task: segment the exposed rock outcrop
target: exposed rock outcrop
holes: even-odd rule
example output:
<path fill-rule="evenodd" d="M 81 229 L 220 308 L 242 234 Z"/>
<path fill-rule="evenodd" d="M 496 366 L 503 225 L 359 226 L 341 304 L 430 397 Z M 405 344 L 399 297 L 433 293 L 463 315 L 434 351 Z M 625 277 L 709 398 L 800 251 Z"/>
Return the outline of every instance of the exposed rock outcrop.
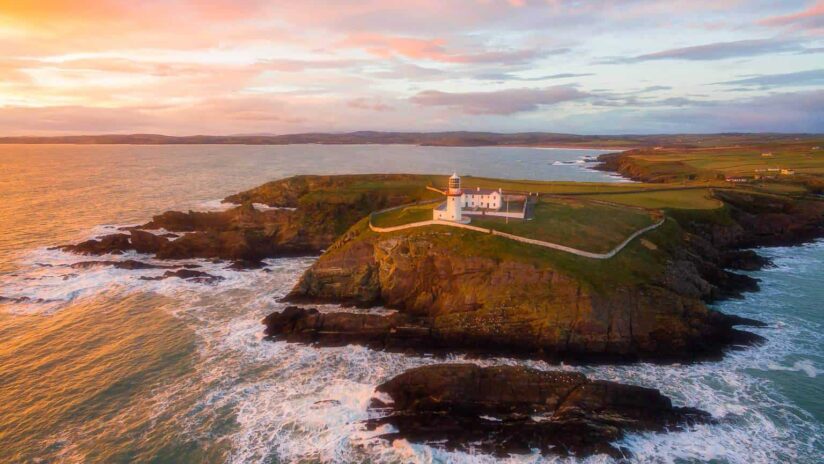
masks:
<path fill-rule="evenodd" d="M 77 244 L 57 247 L 69 252 L 86 255 L 119 254 L 134 248 L 130 242 L 130 235 L 119 233 L 104 236 L 98 239 L 87 240 Z"/>
<path fill-rule="evenodd" d="M 84 261 L 71 264 L 71 267 L 77 269 L 85 269 L 97 267 L 113 267 L 119 269 L 135 270 L 150 269 L 168 269 L 178 267 L 176 266 L 169 266 L 159 265 L 133 260 L 116 261 L 105 260 L 101 261 Z"/>
<path fill-rule="evenodd" d="M 489 317 L 455 319 L 394 313 L 386 315 L 351 312 L 320 312 L 316 309 L 291 306 L 282 311 L 269 314 L 263 321 L 266 335 L 273 340 L 330 346 L 355 344 L 393 351 L 439 354 L 461 352 L 484 356 L 506 355 L 578 362 L 626 362 L 640 359 L 662 361 L 680 360 L 718 356 L 726 347 L 759 343 L 762 339 L 758 335 L 734 329 L 739 325 L 763 326 L 761 322 L 710 312 L 706 315 L 702 326 L 691 329 L 702 336 L 690 338 L 681 331 L 685 330 L 674 322 L 668 332 L 665 326 L 637 341 L 632 338 L 604 341 L 600 332 L 568 327 L 549 327 L 543 331 L 536 327 L 541 321 L 519 318 L 514 314 Z M 558 340 L 551 337 L 553 332 L 563 333 L 567 336 Z"/>
<path fill-rule="evenodd" d="M 205 272 L 186 269 L 181 269 L 173 271 L 166 271 L 163 275 L 155 277 L 150 277 L 144 276 L 139 278 L 142 280 L 151 280 L 149 281 L 164 280 L 170 278 L 178 278 L 199 283 L 213 283 L 224 279 L 222 277 L 209 274 Z"/>
<path fill-rule="evenodd" d="M 514 366 L 482 367 L 471 364 L 441 364 L 411 369 L 378 386 L 375 391 L 384 396 L 375 398 L 369 408 L 380 417 L 367 421 L 369 429 L 390 423 L 397 431 L 380 436 L 389 440 L 399 438 L 449 449 L 473 449 L 504 456 L 510 453 L 527 453 L 536 448 L 545 453 L 583 456 L 605 452 L 615 457 L 626 457 L 628 452 L 611 445 L 628 431 L 664 431 L 713 420 L 708 413 L 692 408 L 673 407 L 671 401 L 657 390 L 605 381 L 593 381 L 578 373 L 543 371 Z"/>
<path fill-rule="evenodd" d="M 161 259 L 213 258 L 230 260 L 245 266 L 254 266 L 262 260 L 271 257 L 317 254 L 330 245 L 341 233 L 374 210 L 416 201 L 434 194 L 424 189 L 432 176 L 388 175 L 348 176 L 298 176 L 268 183 L 254 189 L 228 197 L 225 201 L 240 205 L 225 211 L 213 212 L 186 212 L 170 211 L 156 216 L 146 224 L 128 229 L 129 234 L 121 233 L 62 247 L 66 251 L 89 255 L 116 254 L 131 250 L 155 255 Z M 183 235 L 154 234 L 148 231 L 163 229 Z M 257 209 L 253 204 L 263 204 L 273 208 Z M 367 182 L 370 188 L 356 187 Z"/>

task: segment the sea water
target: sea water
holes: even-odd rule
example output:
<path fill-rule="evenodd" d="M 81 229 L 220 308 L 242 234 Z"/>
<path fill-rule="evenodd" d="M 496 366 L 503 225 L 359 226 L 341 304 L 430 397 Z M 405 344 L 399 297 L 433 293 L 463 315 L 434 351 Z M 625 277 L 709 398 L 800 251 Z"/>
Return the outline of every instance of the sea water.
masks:
<path fill-rule="evenodd" d="M 0 304 L 0 461 L 64 462 L 496 462 L 482 453 L 450 452 L 403 441 L 385 442 L 361 425 L 375 386 L 408 368 L 437 362 L 465 360 L 460 356 L 441 359 L 381 352 L 361 347 L 318 348 L 262 340 L 261 318 L 283 306 L 278 303 L 314 258 L 269 259 L 262 270 L 235 271 L 204 260 L 182 261 L 225 279 L 212 285 L 173 279 L 150 281 L 139 279 L 163 274 L 164 270 L 120 270 L 109 267 L 71 268 L 72 263 L 93 259 L 47 249 L 51 246 L 115 231 L 119 225 L 139 223 L 166 209 L 219 209 L 221 197 L 272 179 L 300 173 L 410 172 L 467 174 L 513 178 L 594 181 L 617 180 L 575 161 L 600 152 L 514 148 L 448 148 L 397 146 L 120 146 L 0 146 L 0 296 L 16 300 Z M 521 364 L 543 369 L 579 370 L 592 377 L 659 388 L 678 405 L 699 407 L 713 413 L 719 423 L 667 434 L 631 434 L 621 442 L 639 462 L 819 462 L 824 450 L 822 438 L 824 384 L 822 343 L 824 287 L 824 241 L 799 247 L 758 250 L 776 265 L 750 274 L 761 280 L 762 291 L 716 305 L 720 310 L 766 321 L 769 327 L 755 330 L 768 339 L 765 345 L 731 353 L 721 361 L 685 365 L 569 366 L 502 358 L 473 361 L 483 364 Z M 531 454 L 511 457 L 512 462 L 579 461 Z M 150 257 L 131 253 L 104 259 L 156 261 Z M 585 462 L 610 462 L 605 456 L 593 456 Z"/>

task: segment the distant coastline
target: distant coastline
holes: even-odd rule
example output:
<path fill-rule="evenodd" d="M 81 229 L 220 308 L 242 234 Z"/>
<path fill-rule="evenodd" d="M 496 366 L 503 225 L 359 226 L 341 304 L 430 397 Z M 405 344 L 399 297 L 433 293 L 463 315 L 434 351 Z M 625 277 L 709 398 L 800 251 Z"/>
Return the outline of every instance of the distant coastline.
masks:
<path fill-rule="evenodd" d="M 173 136 L 154 134 L 118 134 L 59 136 L 28 136 L 0 137 L 0 144 L 62 144 L 187 145 L 213 144 L 260 145 L 324 144 L 335 145 L 382 144 L 396 144 L 430 146 L 479 147 L 485 146 L 596 149 L 620 151 L 636 148 L 663 146 L 684 148 L 723 144 L 734 145 L 746 145 L 768 141 L 790 140 L 817 136 L 813 134 L 754 134 L 736 133 L 714 134 L 632 135 L 584 135 L 541 132 L 507 133 L 457 131 L 453 132 L 388 132 L 361 131 L 345 133 L 307 133 L 276 135 L 238 135 L 216 136 L 209 135 Z"/>

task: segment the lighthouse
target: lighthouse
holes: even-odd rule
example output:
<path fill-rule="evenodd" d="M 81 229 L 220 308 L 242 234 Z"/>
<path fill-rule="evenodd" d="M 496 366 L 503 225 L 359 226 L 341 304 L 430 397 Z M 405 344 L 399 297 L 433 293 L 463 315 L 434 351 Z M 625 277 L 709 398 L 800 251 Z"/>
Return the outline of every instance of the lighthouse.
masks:
<path fill-rule="evenodd" d="M 461 187 L 461 178 L 455 173 L 448 179 L 448 186 L 446 202 L 446 219 L 452 221 L 461 222 L 462 218 L 462 197 L 463 193 Z"/>
<path fill-rule="evenodd" d="M 464 193 L 461 187 L 461 179 L 455 172 L 448 180 L 448 188 L 443 192 L 446 197 L 446 201 L 433 209 L 433 219 L 436 220 L 465 223 L 469 223 L 469 217 L 463 215 L 462 209 L 465 202 Z"/>

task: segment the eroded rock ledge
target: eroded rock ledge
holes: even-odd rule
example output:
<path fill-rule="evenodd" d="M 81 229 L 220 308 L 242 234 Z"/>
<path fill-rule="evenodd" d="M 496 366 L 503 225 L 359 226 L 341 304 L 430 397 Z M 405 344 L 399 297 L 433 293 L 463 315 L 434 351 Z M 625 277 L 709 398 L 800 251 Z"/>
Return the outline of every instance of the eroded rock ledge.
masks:
<path fill-rule="evenodd" d="M 673 407 L 671 401 L 657 390 L 605 381 L 590 380 L 580 373 L 547 371 L 511 366 L 482 367 L 472 364 L 442 364 L 411 369 L 378 386 L 370 410 L 380 416 L 366 422 L 371 430 L 388 423 L 398 431 L 380 435 L 389 441 L 398 438 L 453 450 L 478 450 L 503 456 L 510 453 L 527 453 L 536 448 L 545 454 L 576 455 L 581 456 L 604 453 L 617 457 L 626 457 L 629 451 L 618 449 L 613 443 L 628 432 L 646 431 L 659 432 L 712 421 L 709 413 L 693 408 Z"/>
<path fill-rule="evenodd" d="M 693 340 L 691 346 L 660 345 L 659 351 L 640 350 L 630 342 L 623 346 L 600 349 L 579 344 L 570 344 L 567 339 L 556 340 L 536 335 L 530 331 L 515 332 L 508 329 L 504 320 L 492 321 L 485 325 L 458 325 L 432 317 L 418 316 L 401 313 L 382 314 L 346 312 L 320 312 L 316 309 L 290 306 L 281 311 L 269 314 L 263 321 L 268 339 L 324 346 L 339 346 L 354 344 L 392 351 L 437 354 L 460 352 L 481 356 L 509 356 L 575 362 L 628 362 L 640 360 L 679 361 L 717 357 L 729 346 L 743 346 L 764 341 L 760 336 L 733 328 L 738 325 L 763 326 L 760 322 L 713 312 L 711 329 L 702 338 Z"/>

